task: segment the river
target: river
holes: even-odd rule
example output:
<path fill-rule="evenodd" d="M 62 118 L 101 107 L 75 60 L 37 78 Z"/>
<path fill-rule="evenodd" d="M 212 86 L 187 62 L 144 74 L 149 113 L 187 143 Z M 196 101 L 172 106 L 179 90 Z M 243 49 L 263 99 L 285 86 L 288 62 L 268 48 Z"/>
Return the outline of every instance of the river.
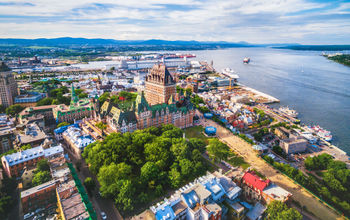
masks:
<path fill-rule="evenodd" d="M 197 60 L 205 60 L 209 62 L 213 60 L 214 68 L 218 71 L 229 66 L 239 74 L 241 83 L 271 95 L 277 98 L 281 101 L 279 105 L 287 106 L 299 112 L 299 118 L 303 123 L 312 125 L 317 124 L 326 129 L 331 131 L 333 136 L 332 143 L 348 153 L 350 153 L 350 68 L 340 64 L 331 61 L 320 55 L 322 52 L 308 51 L 300 51 L 279 49 L 263 48 L 231 48 L 233 49 L 217 50 L 191 51 L 197 55 Z M 242 64 L 243 57 L 250 57 L 252 61 L 248 64 Z"/>

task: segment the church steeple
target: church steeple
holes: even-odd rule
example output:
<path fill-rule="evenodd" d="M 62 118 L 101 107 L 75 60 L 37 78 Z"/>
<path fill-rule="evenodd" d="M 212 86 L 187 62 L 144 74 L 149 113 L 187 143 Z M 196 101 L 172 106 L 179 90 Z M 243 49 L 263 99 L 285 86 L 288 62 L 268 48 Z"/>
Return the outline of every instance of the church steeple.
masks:
<path fill-rule="evenodd" d="M 75 104 L 78 103 L 79 99 L 75 92 L 75 90 L 73 82 L 72 81 L 71 92 L 71 103 Z"/>

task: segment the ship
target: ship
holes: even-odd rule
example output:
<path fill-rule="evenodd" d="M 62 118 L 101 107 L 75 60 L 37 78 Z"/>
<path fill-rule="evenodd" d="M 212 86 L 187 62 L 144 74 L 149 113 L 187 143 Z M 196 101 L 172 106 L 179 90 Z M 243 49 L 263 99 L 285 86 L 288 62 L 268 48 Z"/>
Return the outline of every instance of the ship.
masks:
<path fill-rule="evenodd" d="M 316 125 L 311 127 L 310 127 L 315 133 L 317 136 L 325 140 L 326 141 L 332 141 L 332 137 L 331 132 L 324 129 L 318 125 Z"/>
<path fill-rule="evenodd" d="M 250 58 L 249 57 L 245 57 L 243 60 L 244 65 L 245 64 L 248 64 L 250 62 Z"/>
<path fill-rule="evenodd" d="M 296 110 L 291 109 L 288 107 L 280 107 L 278 110 L 283 113 L 294 118 L 297 118 L 298 116 L 298 112 L 294 111 Z"/>
<path fill-rule="evenodd" d="M 226 68 L 222 70 L 222 74 L 236 80 L 240 78 L 239 77 L 237 73 L 233 70 L 229 68 Z"/>

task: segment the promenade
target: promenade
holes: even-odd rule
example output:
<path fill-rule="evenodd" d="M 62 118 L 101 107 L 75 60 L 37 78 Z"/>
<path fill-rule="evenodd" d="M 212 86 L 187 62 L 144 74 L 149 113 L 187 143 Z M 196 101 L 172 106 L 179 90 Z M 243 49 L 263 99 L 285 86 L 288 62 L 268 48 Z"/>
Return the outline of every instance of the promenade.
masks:
<path fill-rule="evenodd" d="M 245 161 L 247 162 L 254 168 L 264 175 L 269 179 L 293 194 L 292 198 L 297 201 L 303 206 L 304 206 L 319 219 L 329 220 L 330 219 L 342 219 L 342 217 L 337 214 L 332 210 L 323 204 L 319 201 L 303 188 L 299 186 L 292 181 L 287 177 L 280 173 L 276 170 L 270 166 L 262 159 L 257 156 L 257 153 L 252 150 L 252 146 L 240 138 L 234 135 L 227 129 L 210 120 L 202 121 L 202 126 L 215 126 L 217 129 L 217 137 L 222 141 L 227 144 L 230 148 L 239 154 L 244 157 Z"/>

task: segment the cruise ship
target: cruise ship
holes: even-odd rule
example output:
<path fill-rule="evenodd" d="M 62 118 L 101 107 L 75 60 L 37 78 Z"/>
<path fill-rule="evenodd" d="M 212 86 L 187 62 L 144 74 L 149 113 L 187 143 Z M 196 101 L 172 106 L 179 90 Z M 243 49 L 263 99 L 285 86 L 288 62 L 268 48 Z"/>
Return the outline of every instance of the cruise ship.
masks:
<path fill-rule="evenodd" d="M 222 74 L 236 80 L 240 78 L 239 77 L 237 73 L 233 70 L 229 68 L 226 68 L 222 70 Z"/>
<path fill-rule="evenodd" d="M 332 137 L 331 132 L 324 129 L 318 125 L 314 126 L 309 127 L 316 133 L 317 137 L 318 135 L 321 139 L 322 138 L 326 141 L 331 141 L 332 139 Z"/>

